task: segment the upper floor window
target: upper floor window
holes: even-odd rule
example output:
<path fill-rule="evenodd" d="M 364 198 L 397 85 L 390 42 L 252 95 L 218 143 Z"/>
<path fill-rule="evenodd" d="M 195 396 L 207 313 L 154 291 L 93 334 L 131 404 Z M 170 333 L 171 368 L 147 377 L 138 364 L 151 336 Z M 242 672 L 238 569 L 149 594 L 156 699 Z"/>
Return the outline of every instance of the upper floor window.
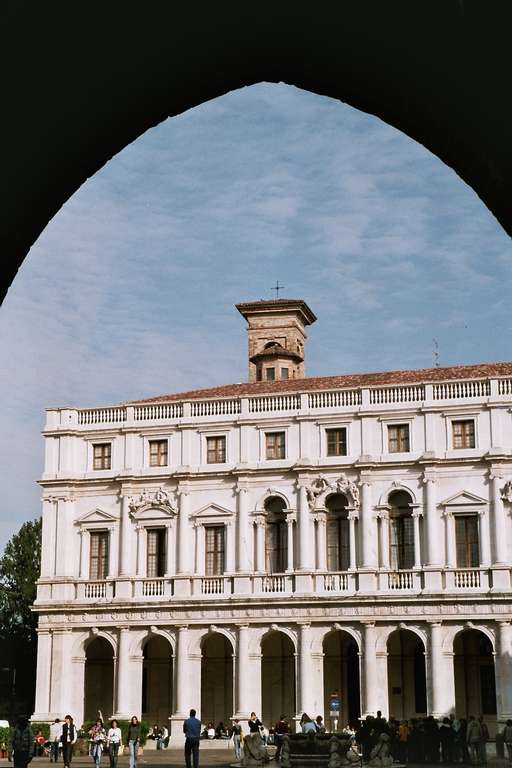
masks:
<path fill-rule="evenodd" d="M 266 379 L 270 381 L 276 380 L 275 379 L 275 368 L 273 367 L 270 367 L 266 368 Z"/>
<path fill-rule="evenodd" d="M 158 578 L 165 576 L 166 566 L 166 528 L 147 529 L 147 565 L 146 574 L 148 578 Z"/>
<path fill-rule="evenodd" d="M 266 433 L 266 460 L 277 459 L 285 459 L 285 432 L 274 432 L 272 433 Z"/>
<path fill-rule="evenodd" d="M 465 568 L 474 567 L 478 567 L 480 563 L 479 558 L 479 543 L 478 520 L 477 515 L 455 515 L 455 522 L 456 553 L 457 563 L 457 567 Z"/>
<path fill-rule="evenodd" d="M 475 448 L 475 423 L 473 419 L 469 420 L 452 421 L 453 449 L 463 448 Z"/>
<path fill-rule="evenodd" d="M 99 444 L 93 444 L 93 470 L 102 470 L 111 469 L 111 443 L 101 443 Z"/>
<path fill-rule="evenodd" d="M 409 424 L 400 424 L 398 425 L 388 425 L 388 449 L 389 453 L 400 452 L 409 452 Z"/>
<path fill-rule="evenodd" d="M 225 558 L 225 539 L 224 532 L 225 528 L 222 524 L 218 526 L 207 526 L 205 529 L 205 558 L 205 572 L 206 576 L 216 576 L 224 573 L 225 565 L 224 566 Z"/>
<path fill-rule="evenodd" d="M 152 467 L 156 467 L 167 466 L 168 462 L 168 440 L 149 440 L 149 465 Z"/>
<path fill-rule="evenodd" d="M 207 463 L 210 464 L 226 463 L 226 436 L 217 436 L 215 437 L 207 437 L 206 441 L 207 443 Z"/>
<path fill-rule="evenodd" d="M 265 542 L 266 570 L 269 573 L 283 573 L 287 567 L 288 545 L 288 530 L 285 511 L 285 503 L 280 497 L 270 497 L 265 503 L 265 507 L 267 514 Z"/>
<path fill-rule="evenodd" d="M 401 491 L 397 491 L 389 496 L 390 512 L 390 567 L 394 570 L 408 570 L 414 568 L 414 522 L 412 516 L 412 510 L 411 506 L 412 500 L 408 493 Z"/>
<path fill-rule="evenodd" d="M 109 548 L 109 535 L 108 531 L 95 531 L 90 533 L 90 547 L 89 578 L 92 580 L 99 580 L 106 579 L 108 574 Z"/>
<path fill-rule="evenodd" d="M 287 367 L 283 367 L 282 369 L 281 367 L 281 379 L 284 380 L 288 379 L 289 377 L 289 370 Z"/>
<path fill-rule="evenodd" d="M 334 429 L 326 429 L 327 441 L 327 456 L 343 456 L 347 455 L 347 433 L 346 428 L 338 428 Z"/>
<path fill-rule="evenodd" d="M 326 502 L 327 514 L 327 528 L 326 532 L 327 546 L 327 567 L 329 571 L 345 571 L 349 569 L 350 565 L 350 539 L 348 513 L 347 507 L 348 503 L 346 497 L 341 494 L 330 495 Z"/>

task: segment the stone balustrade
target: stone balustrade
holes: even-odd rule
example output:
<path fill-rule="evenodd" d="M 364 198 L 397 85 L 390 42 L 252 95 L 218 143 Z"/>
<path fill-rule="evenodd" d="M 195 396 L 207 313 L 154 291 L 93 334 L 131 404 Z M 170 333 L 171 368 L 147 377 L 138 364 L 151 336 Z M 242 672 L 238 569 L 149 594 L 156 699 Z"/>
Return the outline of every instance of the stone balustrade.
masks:
<path fill-rule="evenodd" d="M 147 422 L 171 422 L 184 419 L 212 420 L 228 416 L 236 419 L 252 414 L 296 413 L 300 415 L 325 410 L 332 411 L 338 409 L 344 411 L 380 408 L 383 404 L 396 407 L 413 404 L 417 407 L 428 407 L 443 402 L 482 402 L 510 397 L 512 393 L 512 378 L 438 382 L 431 384 L 416 384 L 330 390 L 301 394 L 297 393 L 267 394 L 226 398 L 218 398 L 137 405 L 127 405 L 81 409 L 49 409 L 47 429 L 78 427 L 89 428 L 93 426 L 137 424 Z"/>
<path fill-rule="evenodd" d="M 365 588 L 360 588 L 358 573 L 353 571 L 339 572 L 317 572 L 301 573 L 299 582 L 295 573 L 206 576 L 179 576 L 154 579 L 140 578 L 131 578 L 131 602 L 190 599 L 197 600 L 223 599 L 238 594 L 239 589 L 235 587 L 235 578 L 239 587 L 242 582 L 247 585 L 243 593 L 244 599 L 252 597 L 292 595 L 296 594 L 360 596 L 364 595 L 408 593 L 418 595 L 428 590 L 425 584 L 425 575 L 422 570 L 391 571 L 387 569 L 373 571 L 374 589 L 368 589 L 368 579 L 364 580 Z M 458 594 L 472 592 L 486 593 L 493 585 L 493 568 L 446 568 L 439 571 L 442 594 Z M 73 592 L 78 602 L 116 601 L 116 579 L 93 581 L 76 581 Z M 63 582 L 42 580 L 38 588 L 38 603 L 49 603 L 63 599 L 70 581 Z M 506 568 L 506 589 L 510 589 L 512 569 Z"/>

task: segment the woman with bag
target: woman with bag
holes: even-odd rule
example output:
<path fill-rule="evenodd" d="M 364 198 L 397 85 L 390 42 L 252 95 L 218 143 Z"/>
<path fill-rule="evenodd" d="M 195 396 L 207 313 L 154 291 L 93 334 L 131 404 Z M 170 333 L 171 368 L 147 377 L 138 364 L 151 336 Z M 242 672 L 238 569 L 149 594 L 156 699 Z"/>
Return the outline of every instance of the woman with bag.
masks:
<path fill-rule="evenodd" d="M 116 720 L 114 719 L 110 722 L 110 727 L 107 734 L 107 740 L 109 752 L 110 764 L 110 768 L 117 768 L 118 756 L 122 736 L 121 731 Z"/>
<path fill-rule="evenodd" d="M 64 768 L 69 768 L 73 754 L 73 746 L 77 740 L 77 730 L 75 726 L 71 715 L 66 715 L 64 724 L 63 724 L 61 737 Z"/>

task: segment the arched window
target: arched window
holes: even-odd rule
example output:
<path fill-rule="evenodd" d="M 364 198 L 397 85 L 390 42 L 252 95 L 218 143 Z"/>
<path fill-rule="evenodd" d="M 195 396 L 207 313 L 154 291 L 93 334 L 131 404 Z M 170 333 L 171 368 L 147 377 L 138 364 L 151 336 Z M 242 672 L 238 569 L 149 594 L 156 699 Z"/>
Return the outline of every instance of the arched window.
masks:
<path fill-rule="evenodd" d="M 396 491 L 390 495 L 388 500 L 390 507 L 390 565 L 393 570 L 408 570 L 414 568 L 414 522 L 412 516 L 412 500 L 409 494 L 404 491 Z"/>
<path fill-rule="evenodd" d="M 327 569 L 330 571 L 345 571 L 349 569 L 350 565 L 350 545 L 348 511 L 347 508 L 348 504 L 347 499 L 343 494 L 336 494 L 328 497 L 326 502 L 327 516 Z"/>
<path fill-rule="evenodd" d="M 288 549 L 286 516 L 285 512 L 286 506 L 284 501 L 278 497 L 271 497 L 265 501 L 265 509 L 267 514 L 265 542 L 266 568 L 267 573 L 284 573 L 287 567 L 287 557 Z"/>

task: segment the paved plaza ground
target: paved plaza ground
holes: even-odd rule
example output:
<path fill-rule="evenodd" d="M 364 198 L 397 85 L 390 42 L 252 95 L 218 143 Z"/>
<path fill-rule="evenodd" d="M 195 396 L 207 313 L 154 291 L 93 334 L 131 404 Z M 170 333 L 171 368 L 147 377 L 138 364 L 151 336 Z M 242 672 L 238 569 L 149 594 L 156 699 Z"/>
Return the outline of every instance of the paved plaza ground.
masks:
<path fill-rule="evenodd" d="M 170 748 L 162 751 L 152 750 L 146 750 L 144 754 L 138 758 L 138 768 L 152 768 L 152 766 L 167 766 L 171 768 L 183 768 L 185 764 L 182 749 Z M 200 752 L 200 766 L 228 766 L 235 762 L 233 751 L 225 748 L 221 749 L 203 748 Z M 94 764 L 89 756 L 78 756 L 73 758 L 72 768 L 91 768 Z M 487 764 L 489 768 L 506 768 L 510 765 L 506 759 L 490 757 Z M 48 758 L 35 758 L 30 765 L 42 768 L 50 765 Z M 119 768 L 128 768 L 128 755 L 119 757 Z M 105 756 L 102 760 L 102 768 L 109 768 L 109 759 Z M 408 768 L 433 768 L 425 764 L 417 767 L 409 763 Z M 270 760 L 269 768 L 277 768 L 280 764 Z M 12 765 L 5 759 L 0 759 L 2 767 Z M 435 768 L 442 768 L 443 764 L 438 763 Z M 59 762 L 59 767 L 63 768 L 63 763 Z"/>

